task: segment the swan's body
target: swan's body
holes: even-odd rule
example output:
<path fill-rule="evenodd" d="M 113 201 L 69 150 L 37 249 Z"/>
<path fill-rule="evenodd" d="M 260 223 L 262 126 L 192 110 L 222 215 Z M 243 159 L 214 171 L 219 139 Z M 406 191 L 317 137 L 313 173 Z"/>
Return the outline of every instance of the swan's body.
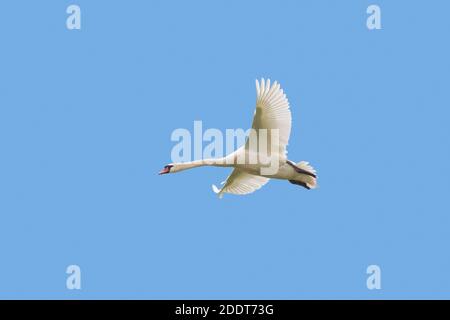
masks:
<path fill-rule="evenodd" d="M 291 129 L 291 114 L 288 101 L 279 84 L 275 82 L 271 87 L 270 80 L 260 82 L 256 81 L 257 95 L 256 108 L 253 121 L 252 128 L 256 133 L 266 130 L 268 139 L 266 143 L 268 152 L 262 152 L 259 147 L 247 139 L 247 143 L 225 157 L 216 159 L 206 159 L 166 165 L 159 174 L 172 173 L 202 166 L 233 167 L 234 169 L 220 189 L 213 185 L 213 189 L 221 198 L 224 193 L 241 194 L 251 193 L 265 185 L 271 178 L 287 180 L 292 183 L 311 189 L 317 187 L 315 171 L 307 162 L 303 161 L 297 164 L 287 159 L 287 146 Z M 276 168 L 275 172 L 268 172 L 268 162 Z M 272 131 L 277 139 L 271 136 Z M 247 161 L 253 158 L 257 161 Z"/>

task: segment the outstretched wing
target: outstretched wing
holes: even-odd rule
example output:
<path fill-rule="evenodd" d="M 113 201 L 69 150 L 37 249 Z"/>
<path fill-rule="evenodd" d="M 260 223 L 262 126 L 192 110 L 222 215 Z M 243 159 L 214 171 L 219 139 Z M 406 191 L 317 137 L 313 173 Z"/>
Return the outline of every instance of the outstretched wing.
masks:
<path fill-rule="evenodd" d="M 228 193 L 240 195 L 243 195 L 251 193 L 259 189 L 271 179 L 268 178 L 251 174 L 236 168 L 232 172 L 226 181 L 222 182 L 223 186 L 221 190 L 214 185 L 212 185 L 213 191 L 218 194 L 221 199 L 224 193 Z"/>
<path fill-rule="evenodd" d="M 291 114 L 287 98 L 280 86 L 276 81 L 271 85 L 269 78 L 266 82 L 263 78 L 260 82 L 256 81 L 257 98 L 255 111 L 252 126 L 258 135 L 260 135 L 260 129 L 267 129 L 267 138 L 272 136 L 271 130 L 274 129 L 278 130 L 278 136 L 279 156 L 281 160 L 286 158 L 286 148 L 289 140 L 291 129 Z M 223 193 L 227 193 L 243 195 L 251 193 L 259 189 L 269 181 L 269 178 L 251 174 L 237 168 L 235 168 L 227 179 L 223 184 L 222 190 L 213 185 L 212 187 L 215 193 L 222 197 Z M 255 145 L 251 143 L 249 138 L 246 142 L 245 148 L 248 153 L 258 153 L 258 144 Z M 269 138 L 267 151 L 271 150 L 271 146 L 272 142 Z M 256 151 L 252 149 L 256 147 Z"/>
<path fill-rule="evenodd" d="M 256 87 L 257 95 L 256 108 L 253 120 L 252 128 L 258 133 L 260 129 L 267 129 L 267 133 L 270 138 L 270 129 L 278 129 L 279 137 L 279 151 L 282 158 L 286 157 L 286 149 L 290 136 L 292 119 L 288 100 L 285 94 L 276 81 L 271 85 L 269 78 L 266 82 L 263 78 L 260 83 L 256 79 Z M 251 148 L 248 139 L 247 141 L 246 148 Z"/>

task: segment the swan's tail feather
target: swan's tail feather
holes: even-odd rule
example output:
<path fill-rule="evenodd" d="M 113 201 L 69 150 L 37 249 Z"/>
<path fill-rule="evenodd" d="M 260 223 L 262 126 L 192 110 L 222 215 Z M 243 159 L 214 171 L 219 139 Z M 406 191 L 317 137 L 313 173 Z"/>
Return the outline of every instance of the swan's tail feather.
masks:
<path fill-rule="evenodd" d="M 302 161 L 295 165 L 298 167 L 311 173 L 315 175 L 316 174 L 316 170 L 309 164 L 310 163 L 306 161 Z"/>

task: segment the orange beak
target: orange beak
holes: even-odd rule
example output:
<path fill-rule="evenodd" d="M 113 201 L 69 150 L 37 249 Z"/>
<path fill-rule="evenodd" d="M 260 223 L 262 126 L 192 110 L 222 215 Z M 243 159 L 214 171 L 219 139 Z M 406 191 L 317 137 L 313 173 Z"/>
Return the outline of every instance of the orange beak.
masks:
<path fill-rule="evenodd" d="M 166 174 L 170 172 L 170 168 L 166 168 L 162 169 L 159 173 L 159 175 Z"/>

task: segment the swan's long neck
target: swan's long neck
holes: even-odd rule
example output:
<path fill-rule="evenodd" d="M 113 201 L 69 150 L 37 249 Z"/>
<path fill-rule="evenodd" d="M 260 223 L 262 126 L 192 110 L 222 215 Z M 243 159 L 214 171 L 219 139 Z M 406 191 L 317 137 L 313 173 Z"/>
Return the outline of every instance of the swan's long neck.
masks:
<path fill-rule="evenodd" d="M 227 164 L 225 160 L 225 158 L 219 158 L 217 159 L 205 159 L 197 160 L 189 162 L 175 163 L 176 169 L 177 167 L 177 172 L 180 171 L 189 169 L 197 167 L 207 166 L 211 166 L 224 167 L 232 166 L 232 164 Z"/>

